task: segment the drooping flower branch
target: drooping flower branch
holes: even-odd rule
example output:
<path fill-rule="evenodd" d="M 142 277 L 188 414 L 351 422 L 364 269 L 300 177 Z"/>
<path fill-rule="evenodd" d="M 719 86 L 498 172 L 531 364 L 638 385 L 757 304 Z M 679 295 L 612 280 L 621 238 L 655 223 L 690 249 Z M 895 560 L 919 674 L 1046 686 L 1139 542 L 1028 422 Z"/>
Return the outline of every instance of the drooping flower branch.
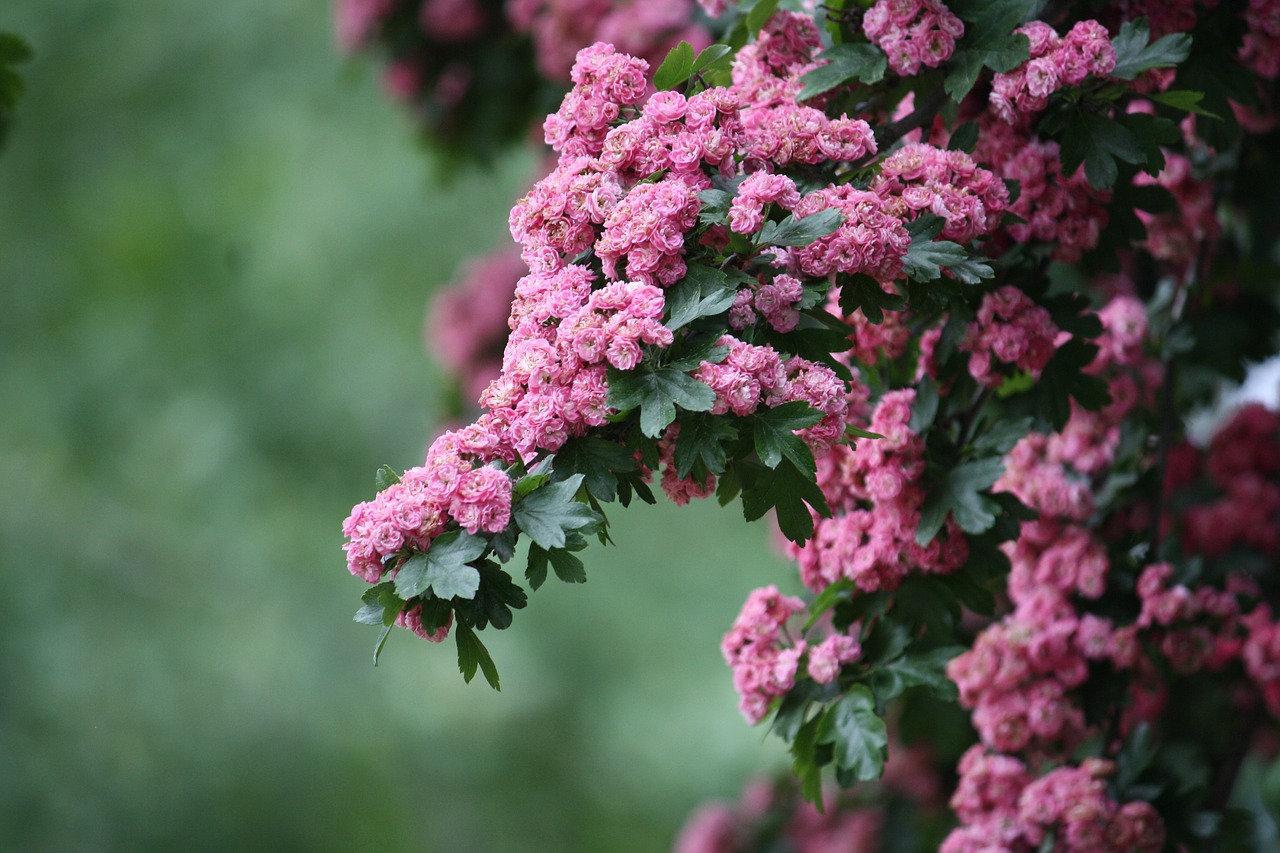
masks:
<path fill-rule="evenodd" d="M 1259 50 L 1272 41 L 1273 4 L 1187 6 L 1149 24 L 1118 3 L 1085 18 L 1071 5 L 880 0 L 865 10 L 830 6 L 808 15 L 765 2 L 726 15 L 732 46 L 676 47 L 658 67 L 602 41 L 578 52 L 564 100 L 543 126 L 557 163 L 510 212 L 521 261 L 499 374 L 482 390 L 476 422 L 437 439 L 419 468 L 381 472 L 378 497 L 355 508 L 344 529 L 350 571 L 371 584 L 357 620 L 383 627 L 379 647 L 396 624 L 437 643 L 453 633 L 463 676 L 499 680 L 477 631 L 508 627 L 529 596 L 507 570 L 520 553 L 527 585 L 586 579 L 581 552 L 593 534 L 607 541 L 606 503 L 652 500 L 654 481 L 677 504 L 714 495 L 755 520 L 772 511 L 808 599 L 769 587 L 752 595 L 721 646 L 748 722 L 766 721 L 789 744 L 801 795 L 820 804 L 829 778 L 846 788 L 881 776 L 892 731 L 929 703 L 965 713 L 973 729 L 934 751 L 959 772 L 942 850 L 1157 850 L 1205 836 L 1204 812 L 1221 813 L 1253 733 L 1280 709 L 1275 561 L 1280 552 L 1280 419 L 1260 407 L 1241 410 L 1202 453 L 1182 443 L 1185 413 L 1205 400 L 1206 378 L 1266 349 L 1279 326 L 1270 233 L 1238 181 L 1258 153 L 1274 76 Z M 1199 690 L 1198 713 L 1235 713 L 1250 725 L 1197 741 L 1197 718 L 1167 698 Z M 749 850 L 755 835 L 691 831 L 684 849 Z M 1222 341 L 1220 330 L 1245 310 L 1248 336 Z M 1223 83 L 1211 70 L 1238 59 L 1249 69 Z M 1177 784 L 1187 772 L 1222 778 L 1198 789 Z"/>

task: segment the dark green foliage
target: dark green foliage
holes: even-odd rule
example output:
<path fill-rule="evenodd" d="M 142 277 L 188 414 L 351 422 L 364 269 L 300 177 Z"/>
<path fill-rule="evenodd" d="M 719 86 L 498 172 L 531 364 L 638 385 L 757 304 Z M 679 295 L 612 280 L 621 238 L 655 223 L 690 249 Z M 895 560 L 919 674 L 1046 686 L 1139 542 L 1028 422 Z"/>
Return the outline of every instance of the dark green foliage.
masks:
<path fill-rule="evenodd" d="M 609 405 L 622 411 L 640 409 L 639 425 L 644 435 L 655 438 L 677 417 L 677 406 L 687 411 L 700 412 L 709 410 L 715 404 L 715 393 L 706 385 L 689 375 L 681 367 L 648 365 L 626 372 L 610 369 L 608 399 Z"/>
<path fill-rule="evenodd" d="M 809 245 L 819 239 L 836 231 L 845 219 L 843 215 L 838 209 L 828 208 L 798 219 L 789 214 L 779 222 L 766 221 L 761 230 L 758 240 L 759 245 L 768 246 L 803 247 Z"/>
<path fill-rule="evenodd" d="M 802 79 L 805 85 L 796 100 L 803 101 L 852 82 L 874 84 L 882 79 L 887 69 L 887 59 L 880 47 L 867 43 L 847 43 L 834 45 L 820 56 L 829 62 L 807 73 Z"/>
<path fill-rule="evenodd" d="M 949 468 L 930 490 L 922 511 L 916 538 L 918 544 L 927 545 L 941 529 L 949 513 L 961 529 L 969 533 L 983 533 L 993 525 L 1001 506 L 989 495 L 985 493 L 1004 471 L 1003 461 L 998 457 L 990 457 Z"/>
<path fill-rule="evenodd" d="M 425 552 L 413 555 L 402 563 L 395 579 L 395 593 L 405 600 L 421 595 L 429 588 L 438 597 L 444 599 L 455 597 L 466 599 L 473 597 L 480 584 L 479 570 L 467 563 L 480 557 L 487 547 L 485 540 L 462 531 L 449 531 L 437 537 Z"/>
<path fill-rule="evenodd" d="M 734 301 L 737 291 L 730 281 L 730 276 L 724 271 L 698 264 L 690 264 L 685 277 L 666 291 L 667 318 L 665 325 L 674 332 L 699 318 L 717 315 L 728 310 Z"/>
<path fill-rule="evenodd" d="M 603 521 L 602 516 L 587 505 L 574 499 L 585 478 L 583 474 L 576 474 L 564 480 L 545 485 L 514 505 L 512 512 L 513 521 L 534 543 L 547 550 L 565 548 L 567 534 L 574 532 L 588 534 L 596 531 Z"/>
<path fill-rule="evenodd" d="M 994 2 L 982 2 L 978 0 L 964 0 L 949 4 L 949 9 L 965 22 L 965 34 L 959 43 L 949 65 L 951 69 L 943 85 L 947 94 L 957 104 L 971 91 L 984 67 L 997 72 L 1008 72 L 1029 58 L 1029 41 L 1025 35 L 1012 33 L 1014 29 L 1033 17 L 1040 5 L 1034 0 L 998 0 Z"/>

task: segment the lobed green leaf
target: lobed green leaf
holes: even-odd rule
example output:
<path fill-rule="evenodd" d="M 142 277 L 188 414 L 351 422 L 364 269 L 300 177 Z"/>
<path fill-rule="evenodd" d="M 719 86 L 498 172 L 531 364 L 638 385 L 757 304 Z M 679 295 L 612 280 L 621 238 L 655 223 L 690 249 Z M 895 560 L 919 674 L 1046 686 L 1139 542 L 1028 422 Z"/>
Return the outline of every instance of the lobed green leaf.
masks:
<path fill-rule="evenodd" d="M 478 570 L 467 564 L 481 556 L 487 548 L 486 540 L 459 530 L 445 532 L 433 540 L 426 551 L 414 555 L 401 564 L 394 581 L 396 594 L 406 600 L 423 594 L 429 588 L 440 599 L 458 598 L 471 599 L 479 588 L 480 578 Z"/>
<path fill-rule="evenodd" d="M 665 58 L 653 75 L 653 82 L 656 89 L 661 90 L 671 90 L 685 83 L 689 78 L 693 70 L 695 57 L 692 45 L 686 41 L 680 41 L 675 47 L 670 50 Z"/>

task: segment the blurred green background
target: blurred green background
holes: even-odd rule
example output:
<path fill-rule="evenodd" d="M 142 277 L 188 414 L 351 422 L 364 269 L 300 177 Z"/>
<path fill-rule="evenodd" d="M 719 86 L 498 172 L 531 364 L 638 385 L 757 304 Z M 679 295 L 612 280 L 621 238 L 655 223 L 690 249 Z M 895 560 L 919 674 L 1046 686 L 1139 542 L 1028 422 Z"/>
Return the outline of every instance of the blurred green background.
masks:
<path fill-rule="evenodd" d="M 528 155 L 443 182 L 381 91 L 374 69 L 346 64 L 333 50 L 327 4 L 319 1 L 3 0 L 0 29 L 21 33 L 36 50 L 13 132 L 0 161 L 0 850 L 201 850 L 664 851 L 687 812 L 706 796 L 734 796 L 747 774 L 779 764 L 779 745 L 743 723 L 717 645 L 751 587 L 795 578 L 768 546 L 765 530 L 711 504 L 615 512 L 616 549 L 592 548 L 586 587 L 547 584 L 507 632 L 484 635 L 502 671 L 504 692 L 461 683 L 452 652 L 396 631 L 377 669 L 370 664 L 376 630 L 351 622 L 363 584 L 345 573 L 339 525 L 353 503 L 371 497 L 375 467 L 415 465 L 438 422 L 439 374 L 420 348 L 422 306 L 460 261 L 505 239 L 506 212 L 533 168 Z"/>

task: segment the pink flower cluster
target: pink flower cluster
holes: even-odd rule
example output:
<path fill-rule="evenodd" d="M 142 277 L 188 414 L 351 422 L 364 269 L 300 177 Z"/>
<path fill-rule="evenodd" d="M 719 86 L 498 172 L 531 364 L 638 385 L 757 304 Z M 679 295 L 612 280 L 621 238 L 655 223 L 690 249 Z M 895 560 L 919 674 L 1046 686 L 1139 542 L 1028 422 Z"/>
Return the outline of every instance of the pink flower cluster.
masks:
<path fill-rule="evenodd" d="M 1133 297 L 1121 296 L 1112 299 L 1098 314 L 1104 332 L 1094 341 L 1100 350 L 1084 372 L 1106 379 L 1113 401 L 1099 412 L 1089 411 L 1072 402 L 1071 415 L 1061 432 L 1052 434 L 1030 433 L 1016 444 L 1005 460 L 1005 471 L 994 490 L 1011 492 L 1028 506 L 1051 518 L 1082 522 L 1094 511 L 1093 492 L 1089 477 L 1098 474 L 1111 464 L 1120 441 L 1120 423 L 1139 405 L 1150 405 L 1162 374 L 1160 363 L 1144 354 L 1143 345 L 1148 327 L 1144 306 Z"/>
<path fill-rule="evenodd" d="M 740 94 L 745 105 L 742 116 L 748 158 L 780 167 L 790 163 L 851 162 L 876 153 L 876 142 L 866 121 L 843 115 L 832 120 L 820 108 L 800 106 L 796 99 L 804 85 L 799 78 L 819 65 L 812 59 L 821 42 L 812 19 L 797 13 L 779 12 L 767 23 L 756 42 L 739 50 L 733 65 L 734 90 Z"/>
<path fill-rule="evenodd" d="M 1236 636 L 1241 611 L 1235 594 L 1204 585 L 1191 589 L 1181 584 L 1172 584 L 1173 566 L 1166 562 L 1147 566 L 1138 579 L 1137 592 L 1141 602 L 1141 611 L 1136 624 L 1149 644 L 1158 648 L 1175 673 L 1189 674 L 1205 668 L 1218 669 L 1240 653 L 1240 643 Z"/>
<path fill-rule="evenodd" d="M 388 569 L 395 570 L 394 559 L 407 548 L 425 552 L 451 519 L 472 534 L 480 531 L 497 532 L 506 528 L 510 520 L 512 484 L 505 472 L 483 464 L 491 459 L 493 436 L 479 423 L 458 432 L 447 432 L 430 447 L 424 465 L 406 470 L 399 482 L 380 492 L 372 502 L 358 503 L 343 525 L 349 571 L 370 583 L 377 583 Z"/>
<path fill-rule="evenodd" d="M 445 625 L 433 631 L 428 630 L 423 624 L 422 612 L 423 608 L 422 603 L 416 603 L 404 608 L 397 616 L 395 620 L 395 625 L 409 630 L 419 637 L 429 642 L 438 643 L 446 639 L 453 622 L 453 615 L 451 611 Z"/>
<path fill-rule="evenodd" d="M 951 58 L 956 41 L 964 35 L 964 23 L 937 0 L 878 0 L 863 17 L 863 30 L 870 41 L 880 47 L 887 55 L 889 67 L 900 76 L 915 76 L 922 66 L 934 69 Z"/>
<path fill-rule="evenodd" d="M 947 150 L 920 143 L 907 143 L 881 162 L 881 173 L 873 185 L 874 190 L 886 196 L 900 196 L 911 213 L 932 213 L 944 218 L 946 223 L 940 236 L 944 239 L 964 243 L 996 232 L 1008 207 L 1009 194 L 1006 186 L 993 172 L 978 166 L 970 155 L 962 151 Z"/>
<path fill-rule="evenodd" d="M 786 401 L 792 389 L 787 370 L 776 351 L 769 347 L 748 344 L 725 334 L 717 341 L 717 345 L 730 347 L 729 355 L 719 363 L 703 361 L 693 376 L 716 392 L 716 401 L 710 411 L 711 415 L 729 412 L 738 415 L 748 415 L 756 411 L 762 403 L 773 405 Z"/>
<path fill-rule="evenodd" d="M 729 355 L 718 363 L 703 361 L 692 376 L 715 391 L 716 400 L 709 412 L 714 415 L 731 414 L 743 416 L 756 412 L 761 406 L 772 407 L 789 402 L 803 402 L 822 413 L 823 417 L 817 424 L 795 432 L 815 454 L 821 454 L 842 438 L 845 429 L 857 412 L 857 395 L 828 367 L 794 356 L 783 363 L 774 348 L 748 344 L 725 334 L 716 343 L 729 348 Z M 665 469 L 662 481 L 664 492 L 675 502 L 682 505 L 691 499 L 709 496 L 714 491 L 715 477 L 710 475 L 703 481 L 678 477 L 672 463 L 679 425 L 674 425 L 665 432 L 659 447 Z"/>
<path fill-rule="evenodd" d="M 434 296 L 428 308 L 425 342 L 431 352 L 460 382 L 468 400 L 475 400 L 487 385 L 500 374 L 501 356 L 508 334 L 507 321 L 517 282 L 526 271 L 518 251 L 512 246 L 474 260 L 462 270 L 460 278 Z"/>
<path fill-rule="evenodd" d="M 1246 32 L 1240 51 L 1240 60 L 1254 72 L 1265 79 L 1274 80 L 1280 76 L 1280 3 L 1275 0 L 1249 0 L 1245 14 Z"/>
<path fill-rule="evenodd" d="M 336 36 L 340 47 L 346 51 L 353 51 L 362 47 L 367 43 L 383 20 L 392 13 L 398 0 L 337 0 L 334 7 Z"/>
<path fill-rule="evenodd" d="M 1270 607 L 1264 604 L 1240 620 L 1247 632 L 1240 654 L 1246 672 L 1259 688 L 1266 706 L 1273 717 L 1280 718 L 1280 622 L 1273 618 Z"/>
<path fill-rule="evenodd" d="M 1021 193 L 1008 209 L 1025 221 L 1005 227 L 1009 240 L 1016 244 L 1037 241 L 1054 246 L 1053 259 L 1069 263 L 1077 261 L 1084 252 L 1096 247 L 1102 230 L 1108 222 L 1106 204 L 1112 194 L 1094 189 L 1088 182 L 1082 167 L 1071 175 L 1063 175 L 1058 143 L 1051 141 L 1043 141 L 1028 131 L 1016 129 L 1001 122 L 983 121 L 974 155 L 977 160 L 991 164 L 1002 179 L 1018 181 Z"/>
<path fill-rule="evenodd" d="M 718 802 L 706 804 L 692 815 L 681 830 L 673 846 L 673 853 L 755 853 L 768 838 L 792 853 L 836 853 L 841 850 L 874 853 L 880 849 L 879 840 L 884 823 L 884 811 L 874 806 L 847 806 L 831 798 L 822 812 L 801 798 L 798 791 L 786 790 L 761 779 L 748 785 L 737 804 Z"/>
<path fill-rule="evenodd" d="M 997 73 L 993 79 L 990 102 L 996 114 L 1006 122 L 1014 123 L 1019 116 L 1039 112 L 1047 106 L 1049 96 L 1063 87 L 1078 85 L 1091 76 L 1104 78 L 1115 68 L 1116 58 L 1107 29 L 1095 20 L 1083 20 L 1075 24 L 1065 37 L 1060 37 L 1052 27 L 1042 22 L 1032 22 L 1018 29 L 1030 39 L 1030 59 L 1009 73 Z"/>
<path fill-rule="evenodd" d="M 562 160 L 555 170 L 538 182 L 511 210 L 509 220 L 511 234 L 522 246 L 522 258 L 532 272 L 553 273 L 566 262 L 591 248 L 596 236 L 595 228 L 603 223 L 608 213 L 621 197 L 624 191 L 613 174 L 592 168 L 589 156 Z"/>
<path fill-rule="evenodd" d="M 1054 520 L 1049 513 L 1042 509 L 1045 514 L 1039 519 L 1023 523 L 1018 539 L 1006 546 L 1005 551 L 1013 564 L 1007 585 L 1011 598 L 1018 601 L 1027 599 L 1037 588 L 1048 587 L 1066 596 L 1076 595 L 1089 599 L 1097 599 L 1105 592 L 1110 565 L 1105 548 L 1086 527 Z"/>
<path fill-rule="evenodd" d="M 993 388 L 1000 386 L 1007 376 L 993 361 L 998 361 L 1037 377 L 1056 351 L 1055 340 L 1059 333 L 1047 310 L 1035 303 L 1018 288 L 1006 285 L 986 295 L 979 309 L 976 322 L 970 324 L 967 334 L 959 348 L 970 353 L 968 371 L 980 384 Z"/>
<path fill-rule="evenodd" d="M 884 310 L 881 323 L 871 323 L 860 308 L 842 318 L 855 330 L 850 336 L 851 349 L 845 354 L 852 363 L 873 366 L 883 360 L 893 360 L 905 355 L 912 336 L 912 332 L 907 315 L 902 311 Z M 840 317 L 838 306 L 839 290 L 834 288 L 828 301 L 828 311 Z M 888 292 L 896 294 L 898 288 L 889 284 Z"/>
<path fill-rule="evenodd" d="M 861 390 L 855 382 L 852 387 L 837 376 L 831 368 L 799 357 L 791 357 L 784 362 L 772 347 L 749 344 L 725 334 L 716 343 L 731 348 L 727 357 L 718 363 L 703 361 L 693 376 L 716 392 L 716 400 L 709 413 L 745 416 L 756 412 L 761 406 L 773 407 L 790 402 L 804 402 L 824 416 L 816 425 L 795 432 L 815 454 L 820 454 L 842 439 L 846 428 L 857 414 Z"/>
<path fill-rule="evenodd" d="M 786 176 L 760 171 L 747 176 L 738 187 L 737 194 L 730 205 L 728 225 L 732 231 L 744 235 L 756 233 L 763 225 L 765 206 L 776 202 L 782 210 L 793 211 L 801 199 L 793 180 Z"/>
<path fill-rule="evenodd" d="M 605 374 L 607 366 L 630 371 L 640 362 L 643 345 L 670 346 L 673 334 L 659 322 L 665 305 L 660 289 L 637 282 L 614 282 L 592 292 L 593 274 L 585 267 L 570 265 L 551 275 L 530 275 L 521 281 L 512 315 L 513 333 L 504 356 L 503 375 L 488 387 L 480 399 L 492 418 L 504 425 L 506 442 L 526 460 L 540 451 L 555 451 L 570 437 L 603 424 L 607 415 Z"/>
<path fill-rule="evenodd" d="M 1280 414 L 1256 403 L 1240 408 L 1212 438 L 1204 463 L 1209 480 L 1220 496 L 1210 501 L 1189 507 L 1184 518 L 1184 545 L 1190 552 L 1216 558 L 1241 545 L 1269 556 L 1280 555 Z"/>
<path fill-rule="evenodd" d="M 868 275 L 882 283 L 889 283 L 901 277 L 903 260 L 910 243 L 910 236 L 904 225 L 905 204 L 900 198 L 883 196 L 875 192 L 858 190 L 849 185 L 827 187 L 804 196 L 796 207 L 794 214 L 798 219 L 828 209 L 839 210 L 845 218 L 836 231 L 792 252 L 791 261 L 807 276 L 822 278 L 837 272 Z"/>
<path fill-rule="evenodd" d="M 638 185 L 614 206 L 603 223 L 603 233 L 594 245 L 607 276 L 614 277 L 619 274 L 618 265 L 624 258 L 626 274 L 633 279 L 670 285 L 684 277 L 687 268 L 683 260 L 685 233 L 695 225 L 700 205 L 696 192 L 709 187 L 709 181 L 689 181 L 673 173 L 656 182 Z"/>
<path fill-rule="evenodd" d="M 730 311 L 729 324 L 732 329 L 741 330 L 754 325 L 762 319 L 777 332 L 783 333 L 794 331 L 801 315 L 795 306 L 804 294 L 803 286 L 800 280 L 790 275 L 778 274 L 769 281 L 740 290 Z"/>
<path fill-rule="evenodd" d="M 1068 754 L 1086 735 L 1084 715 L 1072 693 L 1088 679 L 1090 659 L 1111 659 L 1116 666 L 1124 665 L 1129 646 L 1114 641 L 1109 623 L 1094 616 L 1079 616 L 1064 596 L 1046 585 L 1021 596 L 1013 613 L 982 631 L 972 648 L 950 661 L 946 673 L 959 686 L 961 705 L 974 711 L 972 720 L 984 745 L 1005 754 L 1034 748 L 1058 754 Z"/>
<path fill-rule="evenodd" d="M 834 515 L 830 518 L 815 517 L 815 536 L 803 546 L 787 543 L 786 553 L 797 560 L 802 582 L 817 593 L 840 579 L 848 579 L 864 592 L 895 589 L 912 571 L 947 573 L 960 567 L 968 555 L 967 541 L 952 519 L 927 547 L 914 541 L 925 494 L 918 484 L 924 469 L 923 440 L 908 427 L 915 390 L 886 392 L 873 411 L 869 429 L 885 437 L 861 443 L 855 451 L 847 445 L 836 446 L 818 458 L 818 482 Z"/>
<path fill-rule="evenodd" d="M 781 595 L 773 585 L 752 591 L 732 627 L 722 640 L 721 650 L 727 664 L 733 669 L 733 684 L 740 697 L 740 712 L 752 725 L 766 716 L 773 701 L 793 687 L 803 659 L 811 679 L 820 684 L 830 683 L 837 678 L 843 665 L 858 660 L 862 650 L 857 639 L 849 634 L 834 633 L 813 645 L 804 640 L 793 641 L 786 632 L 786 624 L 790 617 L 804 609 L 804 604 L 799 598 Z"/>
<path fill-rule="evenodd" d="M 1157 853 L 1164 848 L 1164 825 L 1152 804 L 1141 801 L 1117 803 L 1108 794 L 1106 780 L 1116 772 L 1113 762 L 1089 757 L 1076 766 L 1060 766 L 1035 779 L 1021 761 L 1007 756 L 989 754 L 979 745 L 966 752 L 959 765 L 961 777 L 951 804 L 963 824 L 948 836 L 940 853 L 1029 853 L 1040 848 L 1052 831 L 1056 839 L 1052 849 L 1077 853 Z"/>
<path fill-rule="evenodd" d="M 623 108 L 637 105 L 644 97 L 648 88 L 647 74 L 649 66 L 648 62 L 618 52 L 613 45 L 598 42 L 579 52 L 571 76 L 574 86 L 565 97 L 556 113 L 549 115 L 544 123 L 545 140 L 554 150 L 568 156 L 599 153 L 610 125 L 621 117 Z"/>
<path fill-rule="evenodd" d="M 732 627 L 722 640 L 721 651 L 726 663 L 733 669 L 733 684 L 740 697 L 740 711 L 749 723 L 759 722 L 769 712 L 771 702 L 793 688 L 800 660 L 808 646 L 804 640 L 792 643 L 782 636 L 789 618 L 804 609 L 804 603 L 798 598 L 782 595 L 774 585 L 752 591 Z"/>
<path fill-rule="evenodd" d="M 738 118 L 739 100 L 730 89 L 712 88 L 688 97 L 675 91 L 654 92 L 645 102 L 639 116 L 614 127 L 606 134 L 600 150 L 590 152 L 598 155 L 602 164 L 617 173 L 619 180 L 629 185 L 668 169 L 702 183 L 697 174 L 704 163 L 724 173 L 731 172 L 733 167 L 732 153 L 741 143 L 741 125 Z"/>
<path fill-rule="evenodd" d="M 598 41 L 615 44 L 618 50 L 654 62 L 660 62 L 668 50 L 681 40 L 688 40 L 697 51 L 711 43 L 711 36 L 700 26 L 693 23 L 693 0 L 665 0 L 661 2 L 617 2 L 613 0 L 507 0 L 506 15 L 515 31 L 531 35 L 535 49 L 537 69 L 544 77 L 554 80 L 568 80 L 577 50 Z"/>
<path fill-rule="evenodd" d="M 1216 213 L 1216 202 L 1213 196 L 1213 186 L 1209 181 L 1197 179 L 1192 173 L 1192 163 L 1188 157 L 1174 152 L 1165 152 L 1165 167 L 1156 177 L 1139 172 L 1133 183 L 1140 186 L 1157 185 L 1169 190 L 1175 201 L 1174 210 L 1158 214 L 1136 211 L 1148 231 L 1144 247 L 1155 258 L 1168 262 L 1180 273 L 1199 256 L 1206 241 L 1216 241 L 1220 228 Z"/>

